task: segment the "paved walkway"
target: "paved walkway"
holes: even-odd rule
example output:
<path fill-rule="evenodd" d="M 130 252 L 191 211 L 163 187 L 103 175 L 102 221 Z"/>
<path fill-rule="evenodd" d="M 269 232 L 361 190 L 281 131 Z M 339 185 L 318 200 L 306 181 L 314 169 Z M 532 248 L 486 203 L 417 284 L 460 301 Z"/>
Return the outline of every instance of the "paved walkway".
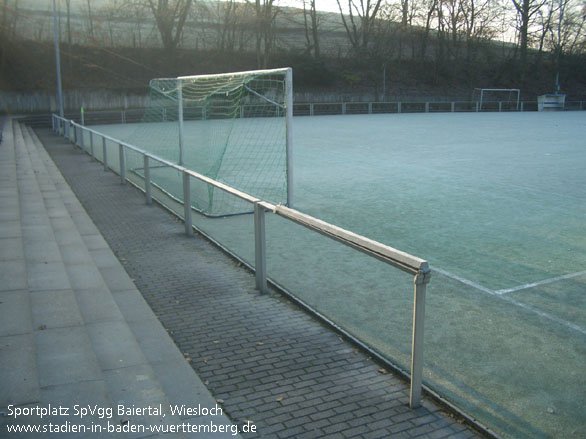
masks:
<path fill-rule="evenodd" d="M 156 437 L 158 429 L 182 425 L 184 431 L 200 424 L 232 425 L 226 415 L 200 416 L 170 413 L 170 404 L 214 408 L 216 402 L 161 325 L 32 131 L 8 118 L 3 123 L 3 140 L 0 146 L 0 413 L 0 437 L 61 437 L 66 427 L 71 431 L 87 431 L 66 437 Z M 234 437 L 230 434 L 178 434 L 164 437 Z M 8 428 L 35 428 L 56 433 L 10 433 Z M 131 434 L 115 432 L 132 429 L 136 432 Z"/>
<path fill-rule="evenodd" d="M 48 130 L 38 130 L 41 140 L 66 179 L 66 185 L 38 144 L 28 147 L 30 157 L 39 155 L 43 160 L 35 159 L 29 169 L 52 168 L 56 190 L 64 190 L 69 185 L 75 194 L 62 197 L 64 207 L 78 209 L 70 213 L 73 222 L 67 229 L 78 226 L 75 217 L 87 212 L 91 218 L 81 236 L 92 259 L 97 262 L 103 254 L 114 252 L 160 321 L 167 330 L 186 359 L 177 359 L 177 369 L 189 362 L 233 423 L 240 426 L 254 424 L 257 433 L 244 433 L 242 437 L 291 438 L 479 438 L 484 437 L 427 399 L 418 410 L 408 409 L 408 385 L 391 374 L 381 372 L 381 366 L 312 317 L 276 293 L 261 296 L 254 289 L 254 276 L 202 237 L 185 238 L 182 224 L 161 208 L 145 206 L 143 194 L 129 185 L 121 185 L 118 178 Z M 155 330 L 145 323 L 155 321 L 152 317 L 133 324 L 131 316 L 141 309 L 147 314 L 151 311 L 137 298 L 125 302 L 123 291 L 137 291 L 126 282 L 124 289 L 112 291 L 112 301 L 96 304 L 105 313 L 117 305 L 131 330 L 123 330 L 123 320 L 114 320 L 118 325 L 105 325 L 103 340 L 119 340 L 122 334 L 130 332 L 143 351 L 152 372 L 152 380 L 161 382 L 168 401 L 176 405 L 188 400 L 192 407 L 204 391 L 170 369 L 156 367 L 157 363 L 178 357 L 177 352 L 147 350 L 140 343 L 151 339 Z M 32 378 L 40 367 L 39 348 L 30 342 L 30 353 L 15 345 L 13 353 L 0 358 L 14 357 L 13 364 L 37 364 Z M 108 370 L 102 367 L 104 405 L 118 401 L 122 379 L 110 386 Z M 17 234 L 25 212 L 21 206 L 19 215 L 0 215 L 2 233 Z M 34 174 L 20 169 L 19 159 L 13 173 L 14 159 L 3 143 L 0 147 L 0 166 L 18 176 Z M 28 338 L 35 340 L 50 330 L 49 324 L 40 318 L 28 324 Z M 4 190 L 12 180 L 2 178 L 0 206 L 9 205 L 19 213 L 18 201 L 13 195 L 5 199 Z M 36 294 L 21 281 L 2 294 L 2 301 L 17 290 L 27 297 Z M 45 203 L 51 224 L 56 221 L 48 211 L 53 208 L 43 194 L 52 181 L 37 179 L 38 189 Z M 82 351 L 97 343 L 89 335 L 70 352 Z M 7 404 L 2 384 L 13 380 L 0 372 L 0 406 Z M 114 280 L 104 266 L 96 264 L 103 280 L 108 284 Z M 83 297 L 73 286 L 82 320 L 87 313 L 82 310 Z M 12 279 L 17 272 L 9 267 L 0 273 L 1 279 Z M 122 350 L 105 355 L 112 361 L 127 358 Z M 93 356 L 101 365 L 105 349 L 93 348 Z M 82 259 L 69 257 L 63 263 L 68 277 L 71 263 Z M 40 396 L 20 399 L 19 404 L 40 401 Z M 34 141 L 34 134 L 24 128 L 24 138 Z M 84 330 L 93 335 L 91 323 L 83 323 Z M 24 315 L 31 306 L 27 302 L 21 305 Z M 64 259 L 63 244 L 56 243 Z M 64 358 L 63 369 L 72 369 Z M 53 400 L 49 394 L 42 401 Z M 70 393 L 68 401 L 76 401 Z M 21 147 L 16 145 L 17 158 Z M 1 359 L 2 371 L 7 368 Z M 46 369 L 56 369 L 52 363 Z M 11 392 L 17 398 L 21 392 Z M 95 404 L 99 400 L 87 398 Z"/>

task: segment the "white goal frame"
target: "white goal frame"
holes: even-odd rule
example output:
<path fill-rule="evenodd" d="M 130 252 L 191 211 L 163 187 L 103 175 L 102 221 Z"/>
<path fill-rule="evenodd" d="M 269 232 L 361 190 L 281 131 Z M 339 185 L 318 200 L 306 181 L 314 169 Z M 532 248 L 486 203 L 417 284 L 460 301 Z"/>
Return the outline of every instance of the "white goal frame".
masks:
<path fill-rule="evenodd" d="M 484 92 L 503 92 L 516 93 L 517 97 L 516 102 L 516 108 L 518 112 L 520 105 L 520 89 L 495 88 L 475 88 L 474 91 L 480 90 L 480 95 L 479 106 L 478 111 L 482 111 L 482 107 L 484 99 Z"/>
<path fill-rule="evenodd" d="M 191 79 L 202 78 L 208 78 L 237 75 L 254 74 L 285 74 L 285 90 L 286 144 L 286 167 L 287 189 L 287 206 L 292 208 L 294 196 L 293 185 L 293 138 L 292 129 L 293 107 L 293 71 L 291 67 L 272 69 L 256 70 L 228 73 L 203 75 L 181 76 L 176 78 L 178 89 L 178 112 L 180 160 L 178 164 L 183 165 L 184 149 L 184 129 L 182 85 L 184 81 Z"/>

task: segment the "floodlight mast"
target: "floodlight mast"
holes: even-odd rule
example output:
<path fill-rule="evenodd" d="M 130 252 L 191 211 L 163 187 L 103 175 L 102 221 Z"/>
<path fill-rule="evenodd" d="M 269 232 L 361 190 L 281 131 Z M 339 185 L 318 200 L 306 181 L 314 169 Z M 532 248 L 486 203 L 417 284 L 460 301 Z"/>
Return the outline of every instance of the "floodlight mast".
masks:
<path fill-rule="evenodd" d="M 60 117 L 64 117 L 63 101 L 62 90 L 61 73 L 60 60 L 59 37 L 59 28 L 58 24 L 57 15 L 56 0 L 53 0 L 54 31 L 54 41 L 56 62 L 57 84 L 58 91 L 59 113 Z"/>

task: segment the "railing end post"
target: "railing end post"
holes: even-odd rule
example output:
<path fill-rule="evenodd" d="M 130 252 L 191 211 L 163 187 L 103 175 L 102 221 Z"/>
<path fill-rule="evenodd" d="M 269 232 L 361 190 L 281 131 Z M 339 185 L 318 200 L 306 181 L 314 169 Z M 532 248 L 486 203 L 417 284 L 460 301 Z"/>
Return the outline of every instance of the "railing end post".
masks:
<path fill-rule="evenodd" d="M 424 326 L 426 287 L 430 280 L 432 274 L 426 263 L 420 271 L 415 274 L 414 279 L 413 329 L 412 340 L 411 369 L 411 377 L 409 403 L 410 408 L 414 409 L 420 407 L 421 403 L 423 378 L 423 361 L 424 339 Z"/>

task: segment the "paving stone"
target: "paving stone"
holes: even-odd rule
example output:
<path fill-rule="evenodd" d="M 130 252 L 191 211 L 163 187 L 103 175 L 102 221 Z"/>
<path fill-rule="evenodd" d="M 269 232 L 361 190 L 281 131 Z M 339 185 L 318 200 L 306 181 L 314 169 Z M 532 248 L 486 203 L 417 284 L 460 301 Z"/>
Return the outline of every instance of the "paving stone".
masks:
<path fill-rule="evenodd" d="M 5 291 L 22 290 L 27 288 L 27 282 L 26 265 L 24 259 L 17 259 L 15 260 L 0 260 L 0 292 Z"/>
<path fill-rule="evenodd" d="M 68 265 L 66 267 L 67 274 L 72 288 L 77 290 L 88 289 L 95 289 L 104 287 L 105 282 L 100 272 L 93 262 L 87 262 L 89 263 Z"/>
<path fill-rule="evenodd" d="M 20 221 L 16 220 L 5 220 L 0 223 L 0 238 L 17 238 L 22 236 L 21 225 Z"/>
<path fill-rule="evenodd" d="M 88 334 L 102 370 L 118 369 L 136 365 L 145 364 L 146 360 L 127 323 L 123 321 L 109 321 L 107 322 L 99 322 L 86 325 Z"/>
<path fill-rule="evenodd" d="M 40 388 L 38 382 L 37 367 L 35 355 L 35 346 L 32 333 L 18 335 L 0 337 L 0 382 L 3 384 L 0 387 L 0 407 L 5 407 L 10 404 L 21 405 L 38 401 Z"/>
<path fill-rule="evenodd" d="M 65 266 L 62 262 L 33 262 L 27 264 L 27 281 L 30 291 L 59 290 L 71 289 L 71 287 Z"/>
<path fill-rule="evenodd" d="M 67 265 L 90 264 L 94 262 L 87 248 L 83 242 L 81 241 L 70 244 L 58 246 L 63 262 Z"/>
<path fill-rule="evenodd" d="M 32 332 L 32 328 L 29 297 L 28 291 L 24 290 L 12 291 L 0 292 L 0 337 L 4 336 L 26 334 Z"/>
<path fill-rule="evenodd" d="M 77 382 L 102 379 L 102 374 L 98 365 L 98 361 L 92 348 L 90 340 L 83 326 L 40 330 L 35 330 L 35 344 L 37 348 L 37 358 L 40 387 L 73 383 Z"/>
<path fill-rule="evenodd" d="M 108 289 L 104 286 L 99 288 L 76 290 L 76 299 L 82 316 L 85 323 L 90 323 L 114 321 L 122 321 L 124 318 L 119 309 L 111 294 Z"/>
<path fill-rule="evenodd" d="M 32 323 L 34 328 L 38 328 L 41 326 L 48 328 L 54 328 L 74 326 L 78 326 L 83 324 L 83 320 L 79 310 L 75 293 L 70 289 L 65 290 L 45 290 L 35 291 L 30 293 L 30 312 L 32 315 Z"/>

